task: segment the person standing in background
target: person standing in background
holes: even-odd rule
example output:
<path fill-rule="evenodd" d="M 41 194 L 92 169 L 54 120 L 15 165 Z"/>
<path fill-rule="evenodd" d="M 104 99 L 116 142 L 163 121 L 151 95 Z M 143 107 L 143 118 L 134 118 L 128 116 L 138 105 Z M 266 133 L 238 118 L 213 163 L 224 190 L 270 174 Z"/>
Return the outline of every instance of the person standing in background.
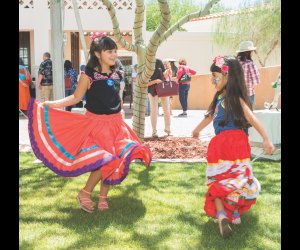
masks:
<path fill-rule="evenodd" d="M 154 138 L 158 138 L 157 129 L 158 104 L 158 98 L 160 98 L 164 114 L 164 119 L 165 127 L 164 131 L 168 136 L 171 135 L 171 128 L 170 130 L 171 122 L 170 115 L 169 102 L 169 98 L 167 97 L 158 97 L 155 87 L 155 85 L 163 81 L 164 77 L 163 72 L 164 74 L 165 70 L 163 63 L 160 59 L 156 59 L 155 68 L 153 74 L 149 80 L 148 85 L 148 95 L 150 103 L 150 109 L 151 107 L 150 114 L 152 130 L 152 137 Z"/>
<path fill-rule="evenodd" d="M 29 103 L 30 97 L 30 87 L 32 83 L 31 77 L 29 72 L 27 68 L 26 68 L 22 59 L 20 57 L 19 60 L 19 108 L 26 116 L 27 114 L 27 108 Z"/>
<path fill-rule="evenodd" d="M 172 77 L 176 77 L 177 71 L 178 69 L 175 64 L 175 61 L 170 61 L 169 60 L 172 71 Z"/>
<path fill-rule="evenodd" d="M 176 81 L 177 80 L 176 75 L 174 78 L 173 76 L 173 72 L 172 70 L 170 61 L 163 61 L 164 66 L 165 68 L 165 72 L 163 74 L 166 80 L 172 80 Z M 170 115 L 172 115 L 172 106 L 171 108 L 172 104 L 173 96 L 169 96 L 168 99 L 170 111 Z"/>
<path fill-rule="evenodd" d="M 78 82 L 81 75 L 81 74 L 85 73 L 85 69 L 86 65 L 82 64 L 80 67 L 80 74 L 78 74 L 77 81 Z"/>
<path fill-rule="evenodd" d="M 119 58 L 117 58 L 115 64 L 116 62 L 116 69 L 122 74 L 122 78 L 120 84 L 120 88 L 119 93 L 121 100 L 121 105 L 123 110 L 123 94 L 125 86 L 125 69 L 122 63 Z"/>
<path fill-rule="evenodd" d="M 66 78 L 70 78 L 71 82 L 71 86 L 65 86 L 65 97 L 69 96 L 73 94 L 77 86 L 77 79 L 78 75 L 76 71 L 72 66 L 72 62 L 69 60 L 65 60 L 64 65 L 64 74 L 65 84 L 66 82 Z M 70 111 L 71 112 L 73 106 L 67 106 L 66 109 L 66 111 Z"/>
<path fill-rule="evenodd" d="M 38 87 L 40 90 L 41 101 L 43 102 L 46 101 L 53 100 L 53 82 L 52 65 L 52 61 L 50 58 L 51 56 L 49 52 L 45 52 L 43 55 L 43 60 L 44 60 L 40 65 L 38 73 Z"/>
<path fill-rule="evenodd" d="M 240 48 L 236 52 L 238 52 L 237 57 L 241 64 L 244 71 L 245 80 L 252 107 L 253 109 L 254 102 L 254 98 L 255 94 L 254 87 L 260 83 L 260 75 L 257 67 L 253 61 L 251 57 L 252 51 L 253 51 L 257 50 L 252 41 L 244 41 L 240 43 Z"/>
<path fill-rule="evenodd" d="M 184 74 L 193 75 L 197 74 L 195 73 L 197 72 L 193 69 L 187 66 L 187 62 L 186 59 L 183 58 L 179 59 L 179 63 L 178 70 L 176 76 L 178 80 L 179 84 L 179 97 L 180 103 L 182 107 L 183 112 L 177 116 L 187 116 L 188 102 L 188 94 L 190 87 L 190 81 L 180 82 L 179 81 Z"/>

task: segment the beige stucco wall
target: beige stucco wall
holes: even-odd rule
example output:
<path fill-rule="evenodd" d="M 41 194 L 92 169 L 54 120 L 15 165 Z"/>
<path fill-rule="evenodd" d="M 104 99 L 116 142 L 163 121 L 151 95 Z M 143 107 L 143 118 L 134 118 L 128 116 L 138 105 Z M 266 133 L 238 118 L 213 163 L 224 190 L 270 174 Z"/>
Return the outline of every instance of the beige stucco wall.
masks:
<path fill-rule="evenodd" d="M 188 109 L 192 110 L 201 109 L 206 110 L 208 107 L 215 93 L 215 89 L 211 82 L 211 74 L 200 74 L 192 77 L 191 86 L 188 96 Z M 269 67 L 259 68 L 261 83 L 256 87 L 255 92 L 256 92 L 255 97 L 254 109 L 264 109 L 264 102 L 267 102 L 271 103 L 273 99 L 275 91 L 271 85 L 276 79 L 281 69 L 281 66 L 275 66 Z M 181 107 L 178 96 L 173 96 L 172 109 L 181 109 Z M 281 108 L 281 97 L 279 97 L 278 107 Z"/>

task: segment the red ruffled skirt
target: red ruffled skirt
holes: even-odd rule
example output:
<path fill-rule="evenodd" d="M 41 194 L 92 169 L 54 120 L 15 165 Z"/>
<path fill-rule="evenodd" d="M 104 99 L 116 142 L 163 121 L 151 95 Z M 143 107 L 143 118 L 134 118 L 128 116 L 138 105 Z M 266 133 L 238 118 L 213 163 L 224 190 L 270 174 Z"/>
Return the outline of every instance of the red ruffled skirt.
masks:
<path fill-rule="evenodd" d="M 230 222 L 232 221 L 232 213 L 236 208 L 241 215 L 245 212 L 255 203 L 260 190 L 260 185 L 257 179 L 253 176 L 252 167 L 250 163 L 250 156 L 251 152 L 248 137 L 243 130 L 227 130 L 221 132 L 212 139 L 209 144 L 207 154 L 207 158 L 206 183 L 208 187 L 204 207 L 205 212 L 210 216 L 216 216 L 216 210 L 214 202 L 215 198 L 219 197 L 224 205 L 224 209 Z"/>
<path fill-rule="evenodd" d="M 30 141 L 34 153 L 46 166 L 59 175 L 67 177 L 74 177 L 95 170 L 100 169 L 102 177 L 102 181 L 106 184 L 113 185 L 120 184 L 126 177 L 128 173 L 130 162 L 137 158 L 143 160 L 148 168 L 152 157 L 149 147 L 145 146 L 127 124 L 124 122 L 120 113 L 109 115 L 97 115 L 87 111 L 85 115 L 52 108 L 47 106 L 42 106 L 40 102 L 31 98 L 28 106 L 29 130 Z"/>

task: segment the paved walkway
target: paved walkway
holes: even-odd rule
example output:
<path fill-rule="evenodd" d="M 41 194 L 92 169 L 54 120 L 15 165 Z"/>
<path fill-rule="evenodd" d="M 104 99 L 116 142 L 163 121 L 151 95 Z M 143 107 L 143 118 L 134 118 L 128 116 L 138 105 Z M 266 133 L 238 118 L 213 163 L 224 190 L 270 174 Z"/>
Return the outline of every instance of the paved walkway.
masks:
<path fill-rule="evenodd" d="M 191 137 L 191 133 L 204 116 L 205 110 L 188 110 L 188 117 L 177 117 L 183 111 L 179 110 L 173 110 L 171 118 L 171 130 L 174 137 Z M 20 116 L 19 121 L 19 149 L 23 151 L 29 151 L 30 147 L 30 144 L 28 132 L 28 119 L 23 116 Z M 209 141 L 214 134 L 212 123 L 204 129 L 201 134 L 200 139 L 204 141 Z M 164 117 L 161 115 L 159 115 L 157 121 L 157 128 L 159 136 L 164 136 Z M 132 109 L 129 109 L 129 105 L 126 103 L 124 108 L 126 115 L 125 122 L 132 128 Z M 145 117 L 145 137 L 150 137 L 152 134 L 150 116 Z"/>

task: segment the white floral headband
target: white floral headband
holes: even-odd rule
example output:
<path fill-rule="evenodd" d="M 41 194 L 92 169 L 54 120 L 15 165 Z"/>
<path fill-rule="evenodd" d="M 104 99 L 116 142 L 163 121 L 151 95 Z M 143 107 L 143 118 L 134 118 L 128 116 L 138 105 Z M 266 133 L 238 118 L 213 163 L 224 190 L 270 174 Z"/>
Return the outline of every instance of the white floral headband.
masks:
<path fill-rule="evenodd" d="M 218 56 L 214 58 L 213 61 L 214 62 L 216 66 L 220 68 L 222 72 L 227 73 L 228 73 L 229 69 L 229 66 L 227 65 L 225 59 L 224 61 L 224 57 Z"/>

